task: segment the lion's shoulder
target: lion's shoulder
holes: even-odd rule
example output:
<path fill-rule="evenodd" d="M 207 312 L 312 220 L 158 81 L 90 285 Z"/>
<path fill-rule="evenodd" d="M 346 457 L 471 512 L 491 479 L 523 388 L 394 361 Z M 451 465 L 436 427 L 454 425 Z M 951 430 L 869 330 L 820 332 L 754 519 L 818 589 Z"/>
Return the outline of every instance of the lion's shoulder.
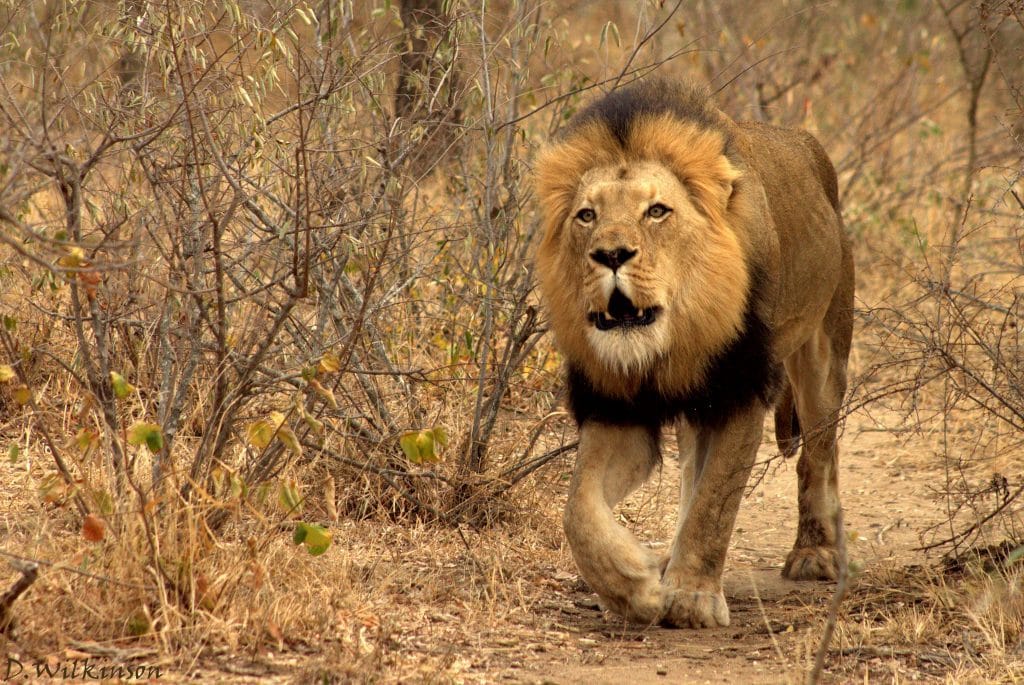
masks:
<path fill-rule="evenodd" d="M 794 178 L 794 172 L 809 171 L 811 180 L 821 186 L 833 208 L 839 210 L 839 196 L 837 176 L 828 154 L 815 136 L 804 129 L 776 126 L 762 122 L 742 121 L 736 123 L 736 127 L 741 133 L 736 144 L 742 149 L 742 155 L 748 163 L 756 167 L 766 179 L 769 185 L 782 187 L 778 189 L 781 193 L 789 191 L 793 181 L 799 179 L 799 174 Z M 784 171 L 776 178 L 772 178 L 770 171 L 774 168 Z"/>

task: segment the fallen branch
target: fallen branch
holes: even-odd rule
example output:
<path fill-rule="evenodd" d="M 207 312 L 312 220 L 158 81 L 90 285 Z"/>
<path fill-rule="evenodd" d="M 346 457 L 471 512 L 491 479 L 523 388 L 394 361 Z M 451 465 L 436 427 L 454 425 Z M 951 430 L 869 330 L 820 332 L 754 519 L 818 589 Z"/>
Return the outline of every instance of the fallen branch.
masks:
<path fill-rule="evenodd" d="M 38 576 L 38 565 L 34 563 L 28 563 L 9 561 L 11 565 L 20 572 L 21 576 L 14 584 L 0 599 L 0 634 L 8 634 L 14 630 L 14 620 L 12 610 L 13 603 L 34 583 Z"/>

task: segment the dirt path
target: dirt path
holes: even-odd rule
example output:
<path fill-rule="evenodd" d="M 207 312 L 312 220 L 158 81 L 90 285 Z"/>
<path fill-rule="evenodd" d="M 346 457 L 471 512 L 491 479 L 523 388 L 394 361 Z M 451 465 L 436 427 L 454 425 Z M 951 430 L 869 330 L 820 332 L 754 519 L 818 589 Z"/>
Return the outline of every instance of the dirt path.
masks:
<path fill-rule="evenodd" d="M 732 618 L 729 628 L 706 630 L 631 629 L 596 608 L 595 596 L 582 591 L 577 578 L 566 579 L 550 614 L 540 622 L 566 635 L 550 651 L 534 652 L 509 663 L 500 676 L 510 682 L 584 683 L 590 685 L 629 683 L 761 683 L 800 682 L 813 659 L 822 607 L 830 601 L 833 583 L 795 583 L 780 577 L 782 562 L 793 541 L 797 521 L 795 459 L 774 467 L 742 504 L 732 542 L 724 583 Z M 923 516 L 935 516 L 935 506 L 928 498 L 929 475 L 913 463 L 919 460 L 895 434 L 875 425 L 866 416 L 853 416 L 843 438 L 841 482 L 847 530 L 851 536 L 850 557 L 863 563 L 866 572 L 921 560 L 914 551 Z M 640 510 L 655 505 L 662 517 L 648 515 L 638 532 L 642 539 L 665 539 L 672 526 L 677 470 L 674 459 L 666 459 L 660 481 L 638 497 Z M 773 454 L 773 447 L 766 443 L 760 455 L 766 460 Z M 626 502 L 624 513 L 628 520 L 632 503 Z"/>

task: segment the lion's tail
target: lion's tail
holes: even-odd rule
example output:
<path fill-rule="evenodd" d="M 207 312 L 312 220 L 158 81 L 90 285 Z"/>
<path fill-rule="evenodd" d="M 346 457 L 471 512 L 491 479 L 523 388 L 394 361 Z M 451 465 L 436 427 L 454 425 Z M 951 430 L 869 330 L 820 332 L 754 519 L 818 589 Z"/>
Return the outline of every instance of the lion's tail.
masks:
<path fill-rule="evenodd" d="M 786 458 L 793 456 L 797 451 L 800 443 L 801 429 L 797 413 L 791 384 L 786 380 L 775 409 L 775 434 L 778 447 L 782 455 Z"/>

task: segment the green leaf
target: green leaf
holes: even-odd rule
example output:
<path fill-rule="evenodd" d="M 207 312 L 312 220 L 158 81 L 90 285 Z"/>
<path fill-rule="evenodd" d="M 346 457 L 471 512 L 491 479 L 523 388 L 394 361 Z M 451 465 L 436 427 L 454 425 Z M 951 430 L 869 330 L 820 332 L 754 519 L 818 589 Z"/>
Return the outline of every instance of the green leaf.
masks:
<path fill-rule="evenodd" d="M 7 315 L 3 315 L 2 320 L 4 329 L 8 332 L 14 332 L 16 328 L 17 324 L 17 320 L 13 317 Z"/>
<path fill-rule="evenodd" d="M 418 432 L 413 431 L 404 433 L 400 437 L 400 445 L 407 459 L 411 462 L 417 464 L 421 462 L 417 441 Z"/>
<path fill-rule="evenodd" d="M 135 390 L 134 386 L 127 382 L 127 381 L 122 375 L 115 371 L 111 371 L 110 376 L 112 385 L 115 395 L 118 399 L 125 399 L 129 394 Z"/>
<path fill-rule="evenodd" d="M 307 412 L 302 411 L 301 414 L 303 420 L 310 429 L 313 432 L 318 435 L 324 435 L 324 423 Z"/>
<path fill-rule="evenodd" d="M 304 544 L 310 555 L 317 556 L 323 554 L 329 547 L 332 541 L 332 534 L 325 528 L 317 524 L 312 524 L 299 521 L 296 525 L 293 535 L 293 542 L 296 544 Z"/>
<path fill-rule="evenodd" d="M 20 450 L 19 446 L 15 443 L 11 443 L 8 449 L 8 461 L 13 464 L 17 462 L 20 456 Z"/>
<path fill-rule="evenodd" d="M 134 423 L 128 430 L 127 435 L 128 444 L 137 445 L 145 444 L 153 454 L 160 453 L 163 447 L 163 438 L 161 428 L 158 424 L 141 421 Z"/>
<path fill-rule="evenodd" d="M 290 513 L 298 511 L 301 505 L 302 501 L 298 491 L 298 484 L 293 480 L 281 483 L 279 491 L 279 502 L 286 512 Z"/>
<path fill-rule="evenodd" d="M 1014 549 L 1007 555 L 1006 560 L 1006 567 L 1024 558 L 1024 543 Z"/>

